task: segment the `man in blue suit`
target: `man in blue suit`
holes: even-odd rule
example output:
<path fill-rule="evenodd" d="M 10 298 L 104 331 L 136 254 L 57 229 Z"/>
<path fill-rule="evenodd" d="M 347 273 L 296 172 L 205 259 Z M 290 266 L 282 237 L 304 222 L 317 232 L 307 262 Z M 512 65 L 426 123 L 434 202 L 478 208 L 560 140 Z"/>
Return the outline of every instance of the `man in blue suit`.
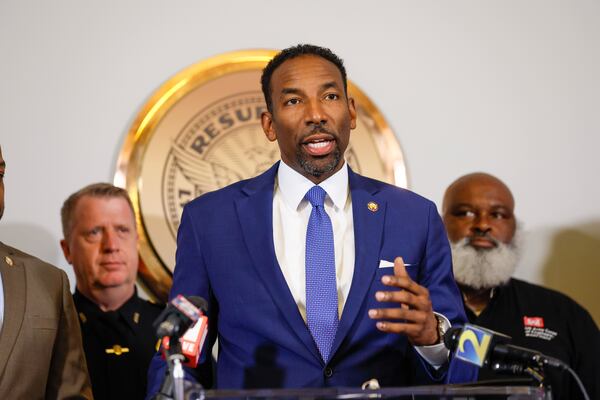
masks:
<path fill-rule="evenodd" d="M 180 225 L 172 296 L 179 294 L 201 296 L 209 300 L 209 338 L 204 353 L 205 364 L 192 373 L 204 385 L 211 386 L 207 365 L 215 338 L 220 339 L 215 381 L 218 388 L 358 386 L 374 377 L 384 386 L 401 386 L 433 382 L 466 381 L 474 379 L 474 369 L 451 362 L 440 338 L 449 325 L 465 322 L 461 298 L 453 279 L 450 250 L 441 220 L 433 203 L 413 193 L 354 173 L 343 159 L 351 131 L 356 125 L 355 101 L 347 96 L 346 74 L 342 61 L 328 49 L 307 45 L 300 45 L 281 51 L 263 70 L 262 85 L 268 110 L 261 117 L 267 139 L 279 142 L 281 161 L 259 176 L 202 196 L 185 206 Z M 151 372 L 151 393 L 155 392 L 165 370 L 157 358 Z"/>

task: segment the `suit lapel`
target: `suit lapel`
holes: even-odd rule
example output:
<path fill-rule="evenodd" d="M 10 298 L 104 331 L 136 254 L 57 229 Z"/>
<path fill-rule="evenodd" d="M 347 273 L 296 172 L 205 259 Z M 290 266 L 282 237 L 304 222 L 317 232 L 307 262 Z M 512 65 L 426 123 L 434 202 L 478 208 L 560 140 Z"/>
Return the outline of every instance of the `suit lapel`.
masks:
<path fill-rule="evenodd" d="M 272 212 L 274 183 L 278 168 L 278 162 L 262 175 L 249 181 L 242 190 L 247 196 L 236 201 L 236 207 L 246 245 L 254 266 L 263 284 L 269 292 L 274 302 L 281 311 L 281 314 L 292 330 L 304 344 L 312 355 L 320 360 L 321 356 L 300 313 L 277 261 L 273 241 L 273 225 Z"/>
<path fill-rule="evenodd" d="M 0 337 L 0 377 L 3 376 L 9 356 L 12 351 L 21 328 L 24 317 L 26 302 L 26 286 L 25 269 L 21 262 L 16 260 L 12 251 L 0 242 L 0 270 L 4 295 L 4 315 Z M 12 260 L 13 265 L 9 266 L 8 259 Z"/>
<path fill-rule="evenodd" d="M 364 310 L 365 315 L 359 316 L 358 314 L 365 300 L 378 266 L 380 249 L 385 219 L 386 203 L 375 195 L 380 190 L 372 182 L 356 174 L 349 168 L 349 181 L 351 194 L 354 228 L 355 254 L 355 264 L 351 287 L 347 300 L 345 304 L 332 350 L 333 355 L 337 350 L 357 319 L 361 320 L 366 316 L 367 310 Z M 377 206 L 376 210 L 372 211 L 375 205 Z"/>

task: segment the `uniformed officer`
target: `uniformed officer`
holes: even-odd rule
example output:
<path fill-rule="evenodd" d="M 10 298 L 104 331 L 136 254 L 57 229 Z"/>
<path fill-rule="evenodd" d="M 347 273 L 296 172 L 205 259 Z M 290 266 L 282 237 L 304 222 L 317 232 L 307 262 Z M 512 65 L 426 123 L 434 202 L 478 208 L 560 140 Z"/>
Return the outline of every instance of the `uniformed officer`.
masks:
<path fill-rule="evenodd" d="M 77 281 L 74 297 L 83 336 L 83 342 L 95 399 L 143 399 L 146 392 L 146 376 L 149 363 L 156 350 L 157 339 L 151 325 L 163 308 L 141 299 L 137 295 L 135 284 L 138 267 L 138 238 L 132 204 L 125 190 L 106 183 L 96 183 L 88 186 L 71 195 L 64 203 L 61 212 L 64 239 L 60 243 L 66 259 L 73 266 Z"/>

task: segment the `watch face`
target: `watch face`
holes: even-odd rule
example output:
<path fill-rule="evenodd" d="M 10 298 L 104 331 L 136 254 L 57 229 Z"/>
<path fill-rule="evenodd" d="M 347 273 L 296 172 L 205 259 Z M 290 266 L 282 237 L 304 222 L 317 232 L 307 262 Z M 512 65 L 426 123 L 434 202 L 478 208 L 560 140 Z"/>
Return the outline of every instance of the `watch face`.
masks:
<path fill-rule="evenodd" d="M 134 205 L 140 238 L 140 277 L 142 285 L 157 299 L 164 301 L 167 296 L 175 263 L 176 236 L 183 207 L 191 200 L 207 192 L 216 190 L 234 182 L 256 176 L 263 172 L 279 159 L 279 149 L 276 143 L 267 141 L 261 125 L 261 115 L 266 109 L 260 85 L 261 70 L 275 54 L 275 50 L 248 50 L 223 54 L 197 63 L 176 74 L 158 89 L 139 113 L 129 132 L 120 154 L 114 180 L 116 185 L 127 189 Z M 356 85 L 348 81 L 349 96 L 354 97 L 358 116 L 356 129 L 352 132 L 345 156 L 350 167 L 358 173 L 403 187 L 407 186 L 406 170 L 402 151 L 393 133 L 371 100 Z"/>

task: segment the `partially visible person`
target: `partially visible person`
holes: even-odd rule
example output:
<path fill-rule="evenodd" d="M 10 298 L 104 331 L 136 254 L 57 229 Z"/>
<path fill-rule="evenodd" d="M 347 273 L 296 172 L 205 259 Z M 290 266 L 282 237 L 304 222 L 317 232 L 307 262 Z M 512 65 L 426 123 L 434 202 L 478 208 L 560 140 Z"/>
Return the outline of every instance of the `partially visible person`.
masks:
<path fill-rule="evenodd" d="M 149 363 L 156 350 L 157 339 L 151 325 L 163 308 L 138 297 L 135 286 L 138 267 L 138 237 L 132 204 L 125 190 L 106 183 L 97 183 L 85 187 L 71 195 L 63 204 L 61 215 L 64 238 L 61 245 L 65 258 L 73 266 L 76 277 L 76 290 L 73 298 L 78 312 L 94 395 L 96 399 L 143 399 L 146 392 L 146 375 Z"/>
<path fill-rule="evenodd" d="M 511 277 L 516 267 L 522 245 L 514 212 L 514 199 L 508 187 L 496 177 L 483 173 L 474 173 L 459 178 L 447 188 L 443 202 L 443 218 L 451 244 L 455 278 L 462 293 L 468 318 L 471 323 L 510 335 L 513 344 L 533 349 L 566 362 L 580 376 L 591 398 L 596 400 L 600 395 L 600 335 L 596 325 L 588 312 L 574 301 L 562 293 L 516 279 Z M 578 399 L 582 397 L 576 383 L 567 373 L 548 369 L 546 383 L 551 386 L 554 399 Z M 498 375 L 484 368 L 479 375 L 479 380 L 506 379 L 507 375 Z"/>
<path fill-rule="evenodd" d="M 93 399 L 75 310 L 69 290 L 69 283 L 65 272 L 34 257 L 0 242 L 0 399 Z M 6 165 L 0 148 L 0 219 L 4 211 L 4 179 Z"/>

